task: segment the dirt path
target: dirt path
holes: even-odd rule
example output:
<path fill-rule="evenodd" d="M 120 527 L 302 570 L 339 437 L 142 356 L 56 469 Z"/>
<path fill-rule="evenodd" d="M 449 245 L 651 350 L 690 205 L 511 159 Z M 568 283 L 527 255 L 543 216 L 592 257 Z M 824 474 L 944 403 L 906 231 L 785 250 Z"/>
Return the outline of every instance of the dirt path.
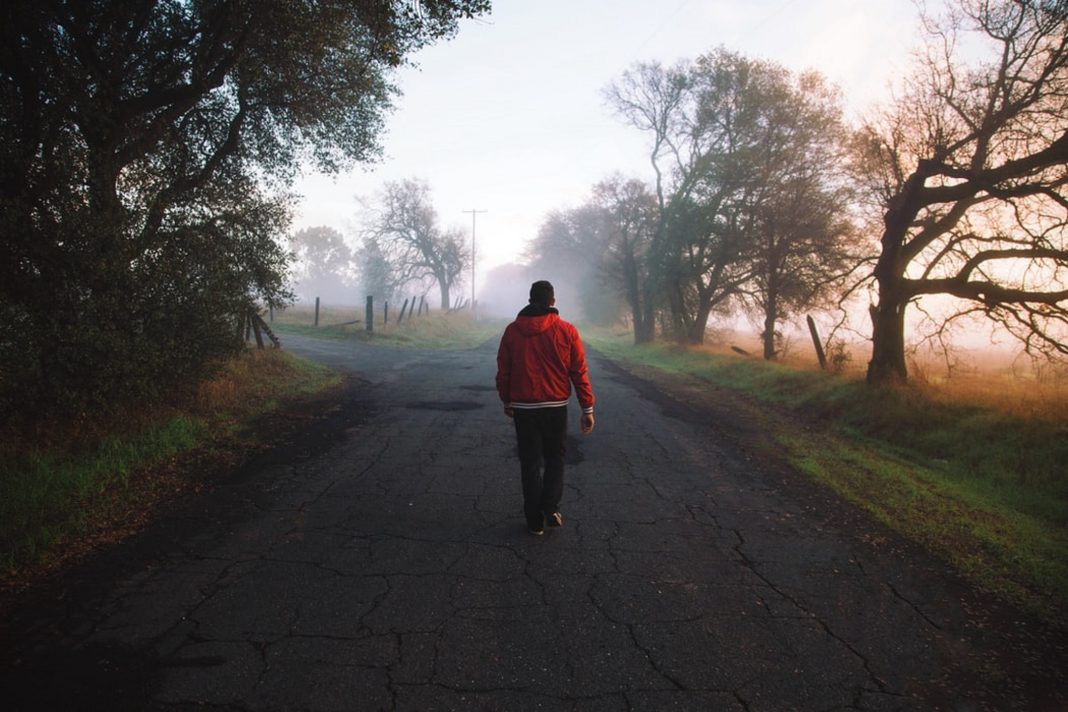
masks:
<path fill-rule="evenodd" d="M 1063 640 L 966 587 L 942 566 L 795 474 L 762 449 L 761 419 L 731 401 L 679 390 L 680 400 L 594 356 L 591 369 L 599 404 L 596 435 L 570 440 L 563 529 L 532 538 L 524 529 L 512 432 L 493 393 L 494 344 L 466 352 L 416 352 L 289 337 L 287 349 L 353 372 L 359 380 L 341 405 L 300 436 L 257 458 L 210 493 L 182 505 L 148 531 L 80 568 L 7 615 L 0 629 L 0 684 L 6 709 L 478 710 L 890 710 L 1065 709 Z"/>

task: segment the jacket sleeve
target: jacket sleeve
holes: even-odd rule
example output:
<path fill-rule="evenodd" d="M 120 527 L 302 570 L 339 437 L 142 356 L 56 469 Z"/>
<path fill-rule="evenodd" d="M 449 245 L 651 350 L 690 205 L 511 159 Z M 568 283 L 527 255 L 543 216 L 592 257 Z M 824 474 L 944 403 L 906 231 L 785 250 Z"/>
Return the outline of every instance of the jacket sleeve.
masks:
<path fill-rule="evenodd" d="M 571 352 L 569 377 L 575 389 L 579 403 L 584 413 L 592 413 L 595 400 L 589 378 L 584 348 L 578 331 L 572 327 L 573 333 L 571 341 Z"/>
<path fill-rule="evenodd" d="M 510 393 L 511 371 L 512 365 L 510 351 L 508 345 L 509 330 L 507 328 L 501 338 L 498 350 L 497 357 L 497 363 L 496 386 L 498 394 L 502 402 L 507 406 L 511 401 Z"/>

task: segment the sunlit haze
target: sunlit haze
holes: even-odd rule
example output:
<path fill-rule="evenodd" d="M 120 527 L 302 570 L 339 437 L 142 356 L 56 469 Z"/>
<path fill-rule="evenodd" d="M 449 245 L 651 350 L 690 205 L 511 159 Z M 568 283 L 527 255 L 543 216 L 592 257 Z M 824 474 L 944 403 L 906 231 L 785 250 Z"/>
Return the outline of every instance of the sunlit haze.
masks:
<path fill-rule="evenodd" d="M 644 135 L 619 121 L 603 102 L 601 90 L 637 61 L 658 61 L 665 64 L 692 58 L 720 46 L 754 57 L 774 60 L 793 70 L 817 69 L 841 88 L 849 116 L 855 117 L 889 95 L 889 84 L 907 64 L 910 50 L 919 42 L 916 7 L 907 0 L 692 0 L 665 3 L 596 0 L 494 0 L 492 16 L 462 23 L 457 37 L 417 54 L 418 69 L 404 69 L 396 78 L 403 93 L 387 123 L 383 161 L 332 177 L 309 173 L 296 186 L 302 197 L 294 228 L 328 225 L 352 238 L 358 223 L 356 196 L 372 198 L 385 181 L 419 177 L 428 181 L 442 225 L 461 227 L 470 236 L 472 209 L 487 210 L 477 216 L 477 286 L 491 267 L 517 261 L 549 211 L 580 205 L 594 183 L 615 172 L 647 180 L 651 178 Z"/>

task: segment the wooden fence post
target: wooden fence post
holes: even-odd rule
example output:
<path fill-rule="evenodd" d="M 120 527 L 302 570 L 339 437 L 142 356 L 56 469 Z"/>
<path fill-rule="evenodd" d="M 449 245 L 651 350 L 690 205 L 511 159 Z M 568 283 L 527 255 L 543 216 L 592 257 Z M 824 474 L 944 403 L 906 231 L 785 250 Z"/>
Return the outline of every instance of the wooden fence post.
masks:
<path fill-rule="evenodd" d="M 271 341 L 275 348 L 280 348 L 281 344 L 280 341 L 268 324 L 264 322 L 259 314 L 254 312 L 251 317 L 258 323 L 260 328 L 267 336 Z"/>
<path fill-rule="evenodd" d="M 389 307 L 389 303 L 387 299 L 384 303 L 384 313 L 383 324 L 388 326 Z"/>
<path fill-rule="evenodd" d="M 249 321 L 254 333 L 258 348 L 263 349 L 264 347 L 262 335 L 260 327 L 258 315 L 254 312 L 250 310 L 249 317 Z"/>
<path fill-rule="evenodd" d="M 408 308 L 409 300 L 408 298 L 405 298 L 398 320 L 397 324 L 400 325 Z M 410 316 L 409 319 L 410 322 Z"/>
<path fill-rule="evenodd" d="M 315 305 L 314 326 L 317 327 L 319 326 L 320 300 L 320 297 L 315 297 Z"/>
<path fill-rule="evenodd" d="M 374 318 L 373 311 L 373 295 L 368 295 L 366 298 L 366 307 L 365 311 L 366 325 L 366 330 L 369 332 L 373 332 L 373 322 Z"/>
<path fill-rule="evenodd" d="M 826 370 L 826 357 L 814 319 L 809 315 L 807 317 L 807 321 L 821 370 Z"/>
<path fill-rule="evenodd" d="M 428 315 L 430 310 L 428 304 L 425 304 L 425 295 L 421 295 L 420 298 L 419 311 L 419 315 L 423 315 L 424 304 L 426 308 L 426 312 Z"/>

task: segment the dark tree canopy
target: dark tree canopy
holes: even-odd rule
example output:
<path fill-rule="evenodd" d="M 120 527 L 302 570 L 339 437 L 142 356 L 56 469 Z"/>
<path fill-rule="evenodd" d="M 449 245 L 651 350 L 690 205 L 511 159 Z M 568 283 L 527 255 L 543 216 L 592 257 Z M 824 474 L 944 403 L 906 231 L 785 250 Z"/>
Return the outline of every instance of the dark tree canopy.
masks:
<path fill-rule="evenodd" d="M 284 188 L 306 158 L 329 170 L 378 155 L 377 139 L 395 93 L 390 74 L 416 49 L 456 32 L 458 19 L 487 11 L 489 0 L 344 1 L 158 0 L 8 0 L 0 11 L 0 225 L 5 255 L 0 264 L 0 359 L 5 377 L 0 384 L 1 415 L 18 402 L 33 402 L 43 410 L 103 408 L 120 401 L 156 395 L 159 383 L 179 383 L 201 375 L 205 363 L 237 347 L 232 317 L 255 300 L 277 303 L 287 299 L 284 283 L 286 255 L 276 242 L 287 230 L 290 204 Z"/>
<path fill-rule="evenodd" d="M 655 232 L 657 219 L 657 205 L 655 197 L 647 186 L 639 180 L 613 176 L 594 185 L 592 201 L 603 213 L 604 235 L 599 268 L 602 282 L 612 287 L 612 292 L 622 297 L 627 306 L 636 344 L 651 341 L 655 332 L 654 318 L 656 303 L 651 277 L 648 255 Z"/>

